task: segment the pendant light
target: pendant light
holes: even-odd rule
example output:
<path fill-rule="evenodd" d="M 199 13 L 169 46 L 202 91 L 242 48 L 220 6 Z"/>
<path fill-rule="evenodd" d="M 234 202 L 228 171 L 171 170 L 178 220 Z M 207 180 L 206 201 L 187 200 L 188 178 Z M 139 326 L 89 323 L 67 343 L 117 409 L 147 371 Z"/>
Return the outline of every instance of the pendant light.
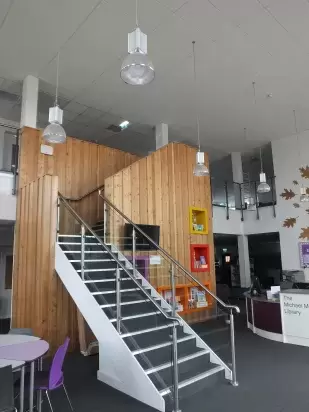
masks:
<path fill-rule="evenodd" d="M 299 161 L 300 163 L 300 167 L 302 166 L 301 163 L 301 151 L 299 137 L 298 129 L 297 125 L 296 112 L 297 111 L 293 110 L 294 120 L 295 131 L 297 136 L 298 154 Z M 309 202 L 309 196 L 307 193 L 306 189 L 303 185 L 303 183 L 302 182 L 300 189 L 300 202 Z"/>
<path fill-rule="evenodd" d="M 66 143 L 66 133 L 64 129 L 61 125 L 63 120 L 63 110 L 61 110 L 58 104 L 59 68 L 59 53 L 58 51 L 57 60 L 57 67 L 56 84 L 55 105 L 49 109 L 49 125 L 44 129 L 43 133 L 43 137 L 46 142 L 55 144 L 62 143 Z"/>
<path fill-rule="evenodd" d="M 260 184 L 258 185 L 257 192 L 260 194 L 267 193 L 271 191 L 271 189 L 269 185 L 266 181 L 266 175 L 263 171 L 262 151 L 262 148 L 260 148 L 260 164 L 261 168 L 260 177 Z"/>
<path fill-rule="evenodd" d="M 145 85 L 150 83 L 154 79 L 155 75 L 154 67 L 151 61 L 148 56 L 147 51 L 147 35 L 142 32 L 139 27 L 138 20 L 138 0 L 136 0 L 136 28 L 133 32 L 128 34 L 128 56 L 124 60 L 121 67 L 120 75 L 123 81 L 128 84 L 133 85 Z"/>
<path fill-rule="evenodd" d="M 194 83 L 195 101 L 196 119 L 197 133 L 198 147 L 198 151 L 196 155 L 196 164 L 193 171 L 194 176 L 207 176 L 209 175 L 209 171 L 206 165 L 205 166 L 204 152 L 201 152 L 200 143 L 200 127 L 198 111 L 197 98 L 196 76 L 196 68 L 195 47 L 195 41 L 192 42 L 193 54 L 193 61 Z"/>

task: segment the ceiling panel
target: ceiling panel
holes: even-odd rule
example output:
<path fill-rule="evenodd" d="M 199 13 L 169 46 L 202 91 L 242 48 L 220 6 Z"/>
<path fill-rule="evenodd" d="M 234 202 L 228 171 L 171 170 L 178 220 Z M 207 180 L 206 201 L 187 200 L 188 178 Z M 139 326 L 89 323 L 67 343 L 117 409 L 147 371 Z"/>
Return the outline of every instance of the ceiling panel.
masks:
<path fill-rule="evenodd" d="M 92 82 L 100 76 L 110 65 L 114 61 L 125 57 L 127 53 L 127 39 L 128 33 L 134 30 L 135 24 L 135 0 L 114 0 L 107 3 L 105 2 L 96 10 L 76 33 L 66 44 L 62 49 L 61 54 L 60 77 L 60 84 L 64 84 L 69 88 L 73 88 L 79 92 L 85 87 L 90 86 Z M 156 0 L 143 0 L 139 5 L 139 17 L 142 30 L 149 34 L 152 30 L 170 18 L 173 14 L 169 10 Z M 39 75 L 45 80 L 50 82 L 54 80 L 55 72 L 55 65 L 53 62 Z"/>
<path fill-rule="evenodd" d="M 42 66 L 46 65 L 50 59 L 54 57 L 62 44 L 74 33 L 77 28 L 87 16 L 98 2 L 98 0 L 79 0 L 77 5 L 76 0 L 53 0 L 52 2 L 48 0 L 15 0 L 11 8 L 7 18 L 0 31 L 0 45 L 1 63 L 0 72 L 10 78 L 17 78 L 21 79 L 28 74 L 37 74 Z"/>

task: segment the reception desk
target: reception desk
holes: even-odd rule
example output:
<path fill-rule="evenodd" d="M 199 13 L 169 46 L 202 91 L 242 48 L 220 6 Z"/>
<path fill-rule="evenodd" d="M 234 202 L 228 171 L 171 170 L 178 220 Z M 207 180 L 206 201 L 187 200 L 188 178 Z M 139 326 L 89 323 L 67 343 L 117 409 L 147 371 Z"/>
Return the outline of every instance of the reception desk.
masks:
<path fill-rule="evenodd" d="M 281 342 L 305 346 L 309 346 L 309 290 L 293 289 L 289 290 L 283 290 L 280 294 L 280 299 L 270 300 L 263 296 L 251 296 L 249 293 L 245 294 L 246 301 L 247 323 L 248 328 L 258 335 L 265 338 Z"/>
<path fill-rule="evenodd" d="M 256 334 L 262 337 L 276 341 L 283 342 L 282 324 L 281 317 L 281 307 L 279 299 L 275 300 L 269 300 L 263 296 L 252 296 L 248 292 L 245 295 L 246 302 L 247 324 L 248 328 L 252 330 Z"/>

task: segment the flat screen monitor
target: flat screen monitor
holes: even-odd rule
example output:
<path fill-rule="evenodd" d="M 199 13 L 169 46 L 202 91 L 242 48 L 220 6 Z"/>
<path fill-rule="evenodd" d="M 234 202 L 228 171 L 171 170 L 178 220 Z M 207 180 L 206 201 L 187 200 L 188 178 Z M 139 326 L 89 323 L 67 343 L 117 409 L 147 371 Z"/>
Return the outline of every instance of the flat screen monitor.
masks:
<path fill-rule="evenodd" d="M 157 244 L 159 244 L 160 238 L 160 226 L 153 225 L 137 224 L 137 226 Z M 156 250 L 157 248 L 144 237 L 140 232 L 136 230 L 136 250 L 142 251 L 143 250 Z M 125 242 L 125 249 L 132 250 L 133 244 L 133 240 L 132 236 L 133 232 L 133 226 L 130 224 L 125 224 L 124 232 Z"/>

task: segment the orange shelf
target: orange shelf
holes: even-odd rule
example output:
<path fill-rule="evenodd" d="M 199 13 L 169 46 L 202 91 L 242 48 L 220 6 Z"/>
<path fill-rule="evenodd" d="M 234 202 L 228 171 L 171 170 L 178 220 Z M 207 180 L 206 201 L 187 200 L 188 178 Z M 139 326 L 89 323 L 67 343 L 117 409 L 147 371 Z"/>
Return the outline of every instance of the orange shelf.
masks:
<path fill-rule="evenodd" d="M 183 311 L 176 312 L 179 314 L 188 314 L 205 310 L 212 308 L 213 305 L 211 297 L 206 293 L 206 298 L 208 305 L 204 307 L 198 308 L 189 308 L 189 301 L 191 293 L 191 289 L 195 287 L 201 290 L 202 288 L 197 286 L 193 286 L 190 284 L 177 284 L 176 287 L 176 296 L 178 296 L 180 302 L 183 307 Z M 163 297 L 165 299 L 169 302 L 169 300 L 166 296 L 166 292 L 171 291 L 171 285 L 165 285 L 157 288 L 157 290 Z M 204 285 L 210 290 L 210 282 L 205 282 Z"/>

